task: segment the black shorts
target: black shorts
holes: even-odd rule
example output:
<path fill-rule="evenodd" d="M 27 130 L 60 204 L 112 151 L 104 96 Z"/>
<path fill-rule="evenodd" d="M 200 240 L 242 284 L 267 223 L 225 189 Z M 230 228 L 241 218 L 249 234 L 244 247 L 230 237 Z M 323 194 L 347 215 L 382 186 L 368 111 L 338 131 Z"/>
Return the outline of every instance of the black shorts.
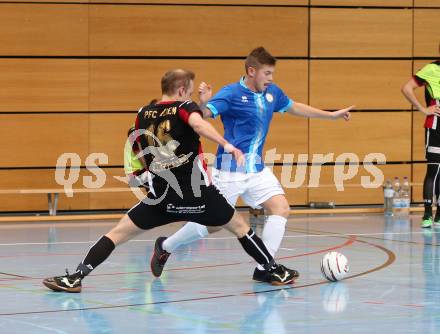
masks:
<path fill-rule="evenodd" d="M 162 200 L 158 200 L 161 196 L 156 197 L 150 193 L 144 201 L 141 201 L 130 209 L 127 214 L 137 227 L 145 230 L 179 221 L 192 221 L 207 226 L 221 226 L 227 224 L 231 219 L 234 213 L 235 209 L 227 202 L 225 198 L 213 184 L 209 186 L 201 186 L 201 196 L 195 196 L 190 188 L 182 189 L 183 195 L 182 199 L 172 187 L 162 191 L 155 189 L 161 194 L 165 194 Z M 153 204 L 148 204 L 148 201 L 156 201 L 159 203 Z"/>
<path fill-rule="evenodd" d="M 425 156 L 428 162 L 435 163 L 440 163 L 440 129 L 432 129 L 426 128 L 425 131 Z"/>

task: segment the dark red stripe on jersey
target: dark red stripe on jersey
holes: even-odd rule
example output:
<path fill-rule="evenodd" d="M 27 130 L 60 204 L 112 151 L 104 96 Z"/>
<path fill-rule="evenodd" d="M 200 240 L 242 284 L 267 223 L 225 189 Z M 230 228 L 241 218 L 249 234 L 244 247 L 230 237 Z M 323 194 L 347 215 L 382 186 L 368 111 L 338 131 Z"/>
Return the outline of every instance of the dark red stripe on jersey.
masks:
<path fill-rule="evenodd" d="M 191 113 L 187 111 L 184 107 L 180 107 L 178 111 L 178 114 L 181 119 L 187 124 L 188 124 Z M 203 119 L 203 113 L 199 110 L 194 110 L 192 111 L 198 113 Z"/>
<path fill-rule="evenodd" d="M 135 131 L 137 135 L 136 136 L 135 141 L 141 145 L 140 136 L 138 134 L 137 130 L 139 130 L 139 121 L 140 113 L 138 113 L 136 118 L 135 125 Z M 133 147 L 133 144 L 132 145 Z"/>
<path fill-rule="evenodd" d="M 204 158 L 204 154 L 202 146 L 202 145 L 200 142 L 198 152 L 198 156 L 201 162 L 202 162 L 202 166 L 208 177 L 208 183 L 211 184 L 212 184 L 212 180 L 211 175 L 208 170 L 208 168 L 206 160 Z"/>
<path fill-rule="evenodd" d="M 413 78 L 419 87 L 425 85 L 425 80 L 416 76 L 415 74 L 413 77 Z"/>
<path fill-rule="evenodd" d="M 427 128 L 431 129 L 433 125 L 434 120 L 434 116 L 432 115 L 428 116 L 427 115 L 425 122 L 424 127 Z"/>
<path fill-rule="evenodd" d="M 172 104 L 176 102 L 175 100 L 173 101 L 163 101 L 157 102 L 155 103 L 159 105 L 163 105 Z"/>
<path fill-rule="evenodd" d="M 184 121 L 184 123 L 188 124 L 190 114 L 187 110 L 183 108 L 179 108 L 178 113 L 179 117 Z"/>

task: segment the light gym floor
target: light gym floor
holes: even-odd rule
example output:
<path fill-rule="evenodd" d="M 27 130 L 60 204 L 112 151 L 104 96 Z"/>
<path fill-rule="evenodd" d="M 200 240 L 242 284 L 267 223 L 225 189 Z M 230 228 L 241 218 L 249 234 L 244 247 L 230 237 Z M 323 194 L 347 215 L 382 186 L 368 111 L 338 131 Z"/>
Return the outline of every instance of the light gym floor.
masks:
<path fill-rule="evenodd" d="M 112 221 L 13 223 L 0 223 L 0 333 L 229 333 L 440 333 L 440 286 L 439 229 L 422 230 L 419 226 L 420 215 L 412 215 L 406 218 L 385 218 L 380 214 L 328 215 L 291 215 L 278 258 L 279 262 L 300 271 L 301 277 L 292 286 L 276 287 L 263 283 L 254 283 L 251 278 L 254 265 L 231 234 L 225 231 L 182 248 L 171 256 L 161 279 L 154 279 L 149 269 L 149 261 L 154 241 L 158 236 L 171 234 L 178 228 L 178 224 L 152 230 L 121 246 L 83 282 L 83 292 L 79 294 L 58 293 L 47 290 L 41 283 L 44 277 L 64 274 L 65 267 L 74 270 L 91 245 L 116 222 Z M 350 271 L 345 280 L 335 283 L 324 281 L 320 271 L 320 258 L 332 249 L 341 252 L 349 259 Z M 254 228 L 261 234 L 263 219 L 247 216 Z"/>

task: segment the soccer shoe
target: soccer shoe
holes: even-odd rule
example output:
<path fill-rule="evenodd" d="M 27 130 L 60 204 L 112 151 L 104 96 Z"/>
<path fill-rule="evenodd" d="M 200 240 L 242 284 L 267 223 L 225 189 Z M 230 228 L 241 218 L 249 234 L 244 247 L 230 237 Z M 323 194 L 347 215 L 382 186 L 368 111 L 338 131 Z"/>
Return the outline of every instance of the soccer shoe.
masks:
<path fill-rule="evenodd" d="M 282 265 L 277 264 L 274 270 L 270 272 L 269 280 L 268 284 L 269 283 L 276 286 L 289 284 L 294 282 L 295 277 L 293 276 L 293 272 L 299 273 L 297 271 L 288 269 Z"/>
<path fill-rule="evenodd" d="M 44 279 L 43 284 L 50 289 L 57 292 L 62 292 L 77 293 L 81 292 L 82 285 L 81 284 L 81 279 L 78 275 L 72 274 L 74 275 L 70 275 L 66 269 L 66 275 L 62 276 L 58 276 Z"/>
<path fill-rule="evenodd" d="M 155 277 L 160 277 L 162 273 L 165 264 L 170 254 L 162 248 L 162 244 L 166 239 L 166 237 L 161 237 L 157 238 L 155 243 L 153 255 L 152 255 L 150 263 L 151 271 Z"/>
<path fill-rule="evenodd" d="M 432 217 L 423 217 L 422 220 L 421 227 L 424 228 L 428 228 L 432 227 L 433 222 Z"/>
<path fill-rule="evenodd" d="M 437 217 L 437 215 L 434 219 L 433 224 L 435 227 L 440 227 L 440 217 Z"/>
<path fill-rule="evenodd" d="M 260 270 L 256 267 L 253 274 L 253 280 L 257 281 L 262 282 L 270 283 L 271 279 L 271 274 L 269 271 L 265 270 Z M 298 271 L 293 269 L 289 269 L 281 265 L 285 270 L 289 271 L 293 278 L 294 279 L 298 278 L 300 275 Z"/>

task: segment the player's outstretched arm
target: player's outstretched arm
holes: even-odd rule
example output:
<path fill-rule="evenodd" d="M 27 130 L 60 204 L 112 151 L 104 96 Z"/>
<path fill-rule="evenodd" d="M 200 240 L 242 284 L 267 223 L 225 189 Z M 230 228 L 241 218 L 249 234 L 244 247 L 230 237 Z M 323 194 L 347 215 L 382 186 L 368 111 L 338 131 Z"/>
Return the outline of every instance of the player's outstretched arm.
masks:
<path fill-rule="evenodd" d="M 338 110 L 332 112 L 323 110 L 301 103 L 296 102 L 286 111 L 293 115 L 309 118 L 333 119 L 344 118 L 347 122 L 350 118 L 350 111 L 356 107 L 352 106 L 342 109 Z"/>
<path fill-rule="evenodd" d="M 426 115 L 432 115 L 436 114 L 440 116 L 440 106 L 435 105 L 430 107 L 424 107 L 420 102 L 416 96 L 415 93 L 415 89 L 416 89 L 421 86 L 419 86 L 419 85 L 414 78 L 411 78 L 401 89 L 402 94 L 403 94 L 408 101 L 417 109 Z"/>
<path fill-rule="evenodd" d="M 239 166 L 243 165 L 245 161 L 245 158 L 242 152 L 231 144 L 227 142 L 225 138 L 208 122 L 202 119 L 199 113 L 194 112 L 189 116 L 188 123 L 193 129 L 197 133 L 201 136 L 206 138 L 222 146 L 227 153 L 231 153 L 237 162 Z"/>

